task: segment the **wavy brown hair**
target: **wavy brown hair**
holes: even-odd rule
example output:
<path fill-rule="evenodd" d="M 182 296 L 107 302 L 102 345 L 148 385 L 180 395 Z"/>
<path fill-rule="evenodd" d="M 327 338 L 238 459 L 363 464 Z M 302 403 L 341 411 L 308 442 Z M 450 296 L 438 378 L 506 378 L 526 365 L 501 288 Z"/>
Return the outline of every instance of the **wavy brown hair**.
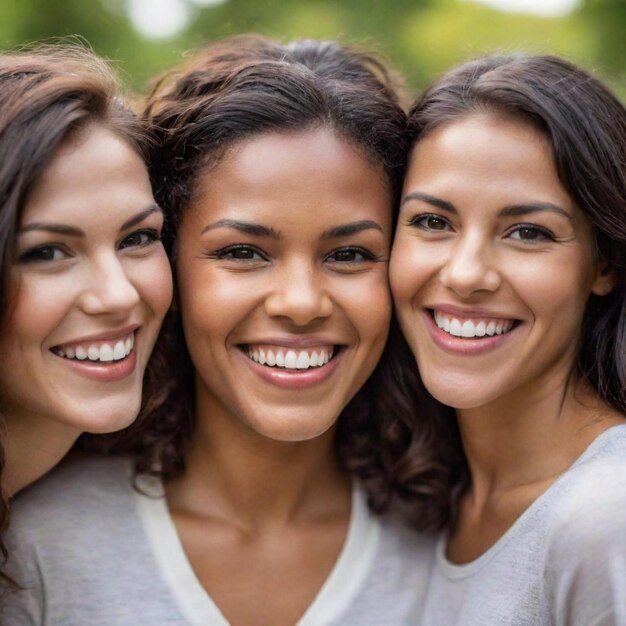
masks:
<path fill-rule="evenodd" d="M 147 157 L 147 136 L 139 122 L 117 97 L 117 82 L 107 64 L 84 48 L 73 46 L 44 46 L 14 54 L 0 54 L 0 329 L 10 314 L 12 303 L 9 298 L 10 271 L 14 261 L 15 240 L 23 209 L 28 199 L 30 191 L 64 142 L 89 123 L 98 123 L 121 137 L 143 157 Z M 0 535 L 9 526 L 8 498 L 5 493 L 0 492 Z M 0 568 L 7 557 L 5 545 L 0 539 Z M 5 454 L 0 442 L 0 480 L 5 466 Z M 4 421 L 0 415 L 1 431 L 5 431 Z"/>
<path fill-rule="evenodd" d="M 599 255 L 608 262 L 617 282 L 612 292 L 604 296 L 591 295 L 585 312 L 576 365 L 577 374 L 589 380 L 602 400 L 626 415 L 626 108 L 598 79 L 565 60 L 551 56 L 514 55 L 488 57 L 469 62 L 447 73 L 427 89 L 409 111 L 408 137 L 412 147 L 437 127 L 475 113 L 489 113 L 526 121 L 547 137 L 552 148 L 559 178 L 564 187 L 592 223 Z M 424 439 L 413 451 L 426 465 L 454 467 L 444 491 L 429 479 L 435 497 L 422 503 L 433 509 L 432 515 L 448 523 L 453 520 L 455 500 L 467 483 L 468 474 L 455 420 L 449 415 L 432 413 L 434 419 L 416 420 L 418 437 Z M 400 352 L 395 356 L 398 375 L 391 383 L 403 382 L 395 387 L 396 397 L 420 412 L 420 398 L 406 391 L 419 384 L 417 368 L 407 369 L 407 355 Z M 448 448 L 441 447 L 440 441 L 448 442 Z"/>
<path fill-rule="evenodd" d="M 407 153 L 406 116 L 402 107 L 400 81 L 378 57 L 334 42 L 298 41 L 286 45 L 258 36 L 247 35 L 227 39 L 204 48 L 178 69 L 170 72 L 157 81 L 148 97 L 146 115 L 156 135 L 158 144 L 151 159 L 151 175 L 155 197 L 168 216 L 164 239 L 174 265 L 176 261 L 176 229 L 195 191 L 198 178 L 222 159 L 235 144 L 267 132 L 289 132 L 328 127 L 348 142 L 385 175 L 393 208 L 397 209 Z M 379 365 L 368 382 L 344 410 L 339 419 L 336 443 L 340 462 L 363 481 L 373 509 L 381 512 L 397 504 L 422 528 L 434 525 L 426 506 L 416 515 L 415 500 L 425 497 L 421 475 L 429 472 L 435 482 L 448 473 L 448 468 L 424 468 L 413 452 L 425 434 L 416 435 L 415 415 L 389 392 L 388 378 L 394 376 L 389 357 L 396 345 L 406 347 L 394 324 L 391 340 Z M 173 311 L 166 320 L 147 372 L 144 416 L 114 441 L 113 450 L 134 454 L 137 473 L 154 473 L 166 481 L 184 472 L 184 447 L 194 431 L 194 373 L 184 342 L 179 315 Z M 419 384 L 411 390 L 420 397 L 424 413 L 430 405 Z M 444 442 L 429 442 L 444 447 Z"/>

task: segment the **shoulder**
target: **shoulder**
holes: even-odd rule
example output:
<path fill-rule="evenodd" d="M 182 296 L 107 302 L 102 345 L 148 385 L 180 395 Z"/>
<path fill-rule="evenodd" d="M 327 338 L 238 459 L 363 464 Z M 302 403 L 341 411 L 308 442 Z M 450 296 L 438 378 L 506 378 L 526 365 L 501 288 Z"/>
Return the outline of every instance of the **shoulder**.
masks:
<path fill-rule="evenodd" d="M 544 576 L 555 623 L 580 624 L 595 624 L 614 615 L 615 611 L 626 611 L 626 595 L 621 590 L 626 589 L 626 427 L 618 427 L 622 432 L 605 433 L 590 452 L 568 472 L 549 504 L 550 508 Z"/>
<path fill-rule="evenodd" d="M 112 528 L 123 524 L 123 519 L 118 520 L 132 506 L 133 496 L 131 469 L 130 463 L 126 459 L 93 457 L 68 459 L 54 470 L 18 495 L 11 506 L 11 518 L 7 538 L 10 549 L 19 551 L 39 545 L 62 545 L 64 538 L 71 536 L 74 541 L 80 542 L 81 536 L 93 532 L 95 528 L 110 524 Z"/>

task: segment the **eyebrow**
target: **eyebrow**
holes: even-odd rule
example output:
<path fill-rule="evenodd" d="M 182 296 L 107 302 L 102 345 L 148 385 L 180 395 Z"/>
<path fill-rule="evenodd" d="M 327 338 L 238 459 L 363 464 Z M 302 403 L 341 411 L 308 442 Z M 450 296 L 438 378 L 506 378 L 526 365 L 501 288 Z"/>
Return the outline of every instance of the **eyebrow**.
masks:
<path fill-rule="evenodd" d="M 62 224 L 45 222 L 33 222 L 23 226 L 19 229 L 19 233 L 22 233 L 40 230 L 53 233 L 78 237 L 85 237 L 85 233 L 82 229 Z M 154 203 L 125 222 L 120 229 L 122 231 L 132 227 L 140 223 L 150 215 L 155 212 L 161 212 L 161 208 L 156 205 Z"/>
<path fill-rule="evenodd" d="M 362 232 L 366 230 L 377 230 L 384 234 L 382 227 L 377 223 L 371 220 L 363 220 L 345 224 L 330 228 L 322 233 L 321 238 L 322 240 L 348 236 Z"/>
<path fill-rule="evenodd" d="M 201 234 L 217 228 L 230 228 L 249 235 L 259 237 L 270 237 L 277 240 L 281 238 L 280 232 L 261 224 L 230 219 L 222 219 L 207 225 L 202 229 Z"/>
<path fill-rule="evenodd" d="M 513 217 L 548 211 L 561 215 L 571 220 L 572 216 L 563 208 L 555 204 L 548 202 L 531 202 L 527 203 L 506 206 L 501 209 L 498 214 L 499 217 Z M 402 201 L 402 206 L 406 202 L 414 200 L 425 202 L 438 208 L 457 215 L 458 211 L 452 203 L 423 192 L 415 191 L 406 195 Z"/>

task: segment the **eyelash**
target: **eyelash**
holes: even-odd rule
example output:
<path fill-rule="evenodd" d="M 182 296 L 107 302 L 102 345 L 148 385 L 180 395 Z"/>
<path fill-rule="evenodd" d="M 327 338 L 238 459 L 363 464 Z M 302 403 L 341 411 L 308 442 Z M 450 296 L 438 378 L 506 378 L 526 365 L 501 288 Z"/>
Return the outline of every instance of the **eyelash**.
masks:
<path fill-rule="evenodd" d="M 207 258 L 220 259 L 226 259 L 241 262 L 249 262 L 268 261 L 267 256 L 256 247 L 248 245 L 236 244 L 215 251 L 207 255 Z M 334 250 L 327 255 L 325 259 L 336 263 L 347 264 L 351 264 L 365 262 L 377 261 L 381 258 L 365 248 L 355 246 L 351 247 L 345 247 Z M 363 261 L 356 259 L 341 261 L 336 259 L 332 259 L 332 257 L 341 253 L 350 253 L 363 256 Z M 244 252 L 260 256 L 260 260 L 251 257 L 245 258 L 238 258 L 233 255 L 239 252 Z"/>
<path fill-rule="evenodd" d="M 533 243 L 539 241 L 556 241 L 555 235 L 547 228 L 534 224 L 523 223 L 521 224 L 516 224 L 507 231 L 506 237 L 516 241 L 527 243 Z M 409 224 L 425 231 L 432 232 L 449 232 L 452 228 L 448 220 L 439 215 L 430 213 L 416 215 L 410 219 Z M 531 231 L 540 235 L 538 238 L 532 238 L 524 239 L 521 237 L 512 237 L 513 233 L 518 233 L 524 230 Z M 445 226 L 445 228 L 435 228 L 429 227 L 426 222 L 430 219 L 434 220 Z"/>
<path fill-rule="evenodd" d="M 364 248 L 357 246 L 349 246 L 347 247 L 339 248 L 329 253 L 325 258 L 325 260 L 332 260 L 336 263 L 354 264 L 364 262 L 378 261 L 381 257 Z M 347 253 L 358 254 L 364 257 L 362 261 L 354 259 L 349 261 L 340 261 L 336 259 L 333 260 L 332 257 L 341 253 Z"/>
<path fill-rule="evenodd" d="M 268 260 L 265 254 L 255 247 L 250 245 L 237 244 L 235 245 L 231 245 L 206 255 L 207 258 L 220 259 L 225 259 L 244 262 L 251 261 L 257 262 L 260 260 L 266 261 Z M 259 259 L 251 258 L 239 258 L 235 256 L 229 256 L 237 253 L 238 252 L 245 252 L 255 254 L 262 258 Z"/>
<path fill-rule="evenodd" d="M 18 260 L 23 263 L 47 263 L 64 260 L 61 258 L 54 258 L 54 252 L 61 252 L 64 258 L 73 256 L 63 244 L 51 243 L 46 243 L 32 248 L 23 253 Z M 161 240 L 161 233 L 155 229 L 143 229 L 133 232 L 123 238 L 118 245 L 118 249 L 123 250 L 129 248 L 143 248 Z M 146 236 L 148 239 L 137 244 L 127 246 L 123 244 L 131 238 L 137 236 Z M 45 253 L 52 250 L 52 258 Z"/>

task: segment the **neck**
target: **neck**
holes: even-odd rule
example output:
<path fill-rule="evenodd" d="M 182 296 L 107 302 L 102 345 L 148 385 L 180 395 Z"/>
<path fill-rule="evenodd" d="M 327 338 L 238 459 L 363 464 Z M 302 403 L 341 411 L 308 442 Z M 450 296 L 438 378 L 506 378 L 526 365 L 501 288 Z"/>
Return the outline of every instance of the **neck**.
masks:
<path fill-rule="evenodd" d="M 487 499 L 492 493 L 541 482 L 551 482 L 572 465 L 596 437 L 611 426 L 625 422 L 623 417 L 602 403 L 593 389 L 584 381 L 569 381 L 565 378 L 543 380 L 540 392 L 530 394 L 524 389 L 483 407 L 458 411 L 459 427 L 472 478 L 472 492 L 476 495 L 482 493 Z"/>
<path fill-rule="evenodd" d="M 5 431 L 1 441 L 5 452 L 5 466 L 2 475 L 2 489 L 10 497 L 52 469 L 70 449 L 80 434 L 76 429 L 57 422 L 47 421 L 43 423 L 37 419 L 22 415 L 5 415 Z"/>
<path fill-rule="evenodd" d="M 265 525 L 281 524 L 295 519 L 349 510 L 350 496 L 350 478 L 336 460 L 333 443 L 334 429 L 308 441 L 290 442 L 272 440 L 252 430 L 236 419 L 213 407 L 210 412 L 198 412 L 193 438 L 186 452 L 185 459 L 186 468 L 183 476 L 169 483 L 167 487 L 168 501 L 173 510 L 177 508 L 202 515 L 220 518 L 249 529 Z"/>

